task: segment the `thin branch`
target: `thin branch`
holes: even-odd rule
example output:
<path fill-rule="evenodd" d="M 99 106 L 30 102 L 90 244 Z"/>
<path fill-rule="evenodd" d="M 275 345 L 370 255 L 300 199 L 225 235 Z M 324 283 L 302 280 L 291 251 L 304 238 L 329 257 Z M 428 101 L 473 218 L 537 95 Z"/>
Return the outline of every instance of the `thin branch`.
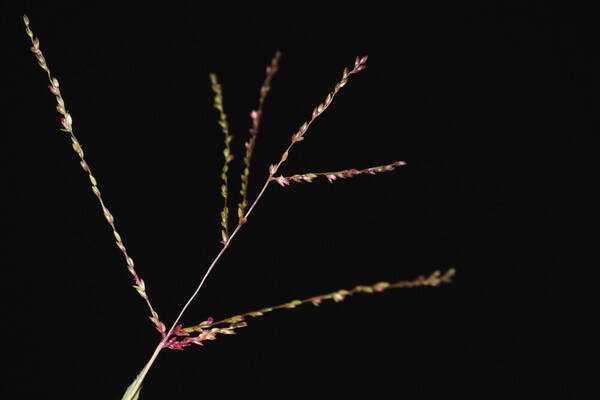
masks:
<path fill-rule="evenodd" d="M 247 326 L 245 321 L 246 317 L 259 317 L 269 312 L 280 309 L 292 309 L 304 304 L 310 303 L 318 307 L 323 301 L 332 300 L 337 303 L 342 301 L 349 296 L 360 293 L 381 293 L 389 289 L 398 288 L 409 288 L 429 286 L 434 287 L 444 284 L 451 283 L 452 279 L 456 272 L 455 269 L 450 269 L 443 274 L 439 271 L 434 272 L 428 276 L 420 276 L 412 280 L 405 281 L 401 281 L 391 284 L 387 282 L 380 282 L 371 286 L 359 285 L 349 290 L 342 289 L 331 293 L 310 297 L 303 300 L 293 300 L 289 302 L 275 306 L 262 308 L 258 310 L 237 315 L 214 322 L 212 318 L 190 327 L 182 328 L 180 325 L 175 332 L 177 336 L 185 336 L 186 338 L 179 340 L 172 338 L 168 343 L 166 347 L 178 350 L 182 350 L 183 348 L 192 344 L 197 344 L 202 345 L 202 341 L 207 339 L 206 332 L 213 332 L 209 340 L 213 340 L 216 333 L 221 333 L 232 334 L 235 329 Z M 229 325 L 225 328 L 217 328 L 218 325 L 223 325 L 225 324 Z M 199 332 L 199 336 L 188 336 L 195 332 Z M 220 332 L 219 329 L 225 329 L 225 332 Z"/>
<path fill-rule="evenodd" d="M 128 253 L 121 236 L 117 230 L 113 216 L 106 205 L 106 203 L 102 196 L 96 180 L 89 165 L 85 159 L 83 149 L 74 132 L 72 117 L 67 109 L 59 87 L 59 82 L 56 77 L 53 77 L 42 52 L 40 48 L 40 42 L 38 38 L 34 37 L 33 33 L 29 27 L 29 19 L 25 14 L 23 18 L 26 28 L 26 32 L 31 40 L 32 44 L 31 50 L 37 58 L 39 66 L 45 71 L 50 82 L 49 89 L 55 96 L 57 104 L 56 109 L 62 115 L 61 122 L 62 127 L 61 130 L 69 134 L 72 143 L 72 147 L 79 157 L 82 169 L 86 172 L 91 183 L 92 190 L 98 200 L 105 218 L 111 228 L 116 241 L 117 246 L 124 256 L 129 271 L 132 275 L 134 279 L 134 287 L 147 304 L 151 313 L 151 320 L 164 337 L 165 331 L 165 325 L 161 322 L 157 313 L 152 306 L 147 293 L 144 280 L 139 277 L 135 268 L 135 263 Z"/>
<path fill-rule="evenodd" d="M 273 177 L 271 178 L 282 186 L 286 186 L 293 182 L 311 182 L 319 176 L 323 176 L 327 178 L 330 183 L 332 183 L 338 178 L 344 179 L 353 177 L 357 175 L 366 174 L 374 175 L 377 173 L 392 171 L 398 166 L 403 166 L 407 163 L 403 161 L 397 161 L 391 164 L 378 166 L 360 170 L 352 169 L 340 171 L 328 172 L 298 174 L 287 177 L 281 176 Z"/>
<path fill-rule="evenodd" d="M 247 196 L 249 181 L 250 168 L 251 160 L 256 141 L 259 131 L 260 123 L 262 118 L 264 103 L 270 88 L 271 81 L 278 70 L 279 61 L 281 57 L 281 52 L 277 51 L 271 62 L 270 66 L 267 66 L 265 80 L 260 90 L 259 104 L 257 110 L 253 110 L 250 114 L 252 122 L 252 127 L 250 130 L 250 137 L 244 145 L 246 150 L 244 161 L 244 170 L 241 176 L 241 186 L 240 193 L 242 196 L 242 200 L 238 205 L 238 221 L 244 223 L 244 213 L 247 206 Z"/>
<path fill-rule="evenodd" d="M 235 229 L 224 244 L 224 245 L 210 265 L 203 277 L 201 281 L 183 307 L 164 338 L 169 338 L 177 325 L 177 324 L 189 306 L 193 301 L 199 292 L 211 272 L 228 247 L 232 240 L 244 224 L 238 224 Z M 257 197 L 243 218 L 247 219 L 264 193 L 270 181 L 268 178 Z"/>
<path fill-rule="evenodd" d="M 229 235 L 229 231 L 228 222 L 229 218 L 228 197 L 228 176 L 229 164 L 235 157 L 231 154 L 230 145 L 231 141 L 233 138 L 229 131 L 229 126 L 227 122 L 227 116 L 224 111 L 223 102 L 222 88 L 218 81 L 218 78 L 216 74 L 210 74 L 211 87 L 215 95 L 214 98 L 214 108 L 219 111 L 219 124 L 224 134 L 224 139 L 225 147 L 223 151 L 224 159 L 224 164 L 220 175 L 223 182 L 221 186 L 221 196 L 223 197 L 224 205 L 223 209 L 220 214 L 221 218 L 221 227 L 222 225 L 221 238 L 223 244 L 227 242 Z"/>
<path fill-rule="evenodd" d="M 304 136 L 310 126 L 330 105 L 337 94 L 347 83 L 349 77 L 365 69 L 368 56 L 361 57 L 356 57 L 353 69 L 344 68 L 342 78 L 335 86 L 333 91 L 329 93 L 323 103 L 314 108 L 310 120 L 302 124 L 296 133 L 292 135 L 291 142 L 282 155 L 278 163 L 270 166 L 269 171 L 271 179 L 281 166 L 287 159 L 290 151 L 294 144 L 303 140 L 304 140 Z"/>

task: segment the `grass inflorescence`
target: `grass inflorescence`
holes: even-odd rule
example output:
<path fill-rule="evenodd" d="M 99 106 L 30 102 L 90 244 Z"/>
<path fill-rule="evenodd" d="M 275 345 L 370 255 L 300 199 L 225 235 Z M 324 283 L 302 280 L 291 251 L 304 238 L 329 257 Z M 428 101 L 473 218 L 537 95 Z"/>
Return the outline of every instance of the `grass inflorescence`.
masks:
<path fill-rule="evenodd" d="M 353 75 L 365 70 L 368 56 L 356 57 L 351 68 L 344 68 L 341 78 L 320 104 L 313 108 L 311 115 L 291 136 L 290 142 L 276 163 L 270 165 L 266 179 L 254 200 L 248 201 L 248 189 L 252 155 L 255 148 L 266 99 L 271 87 L 272 80 L 279 68 L 281 53 L 277 51 L 266 71 L 266 76 L 259 93 L 258 107 L 250 113 L 251 121 L 250 136 L 245 143 L 244 168 L 241 174 L 240 193 L 242 197 L 237 209 L 238 222 L 232 230 L 229 225 L 229 165 L 234 158 L 231 146 L 233 136 L 230 131 L 223 103 L 223 90 L 216 74 L 210 74 L 211 87 L 214 94 L 214 106 L 219 112 L 218 123 L 224 135 L 224 164 L 221 170 L 221 194 L 224 203 L 221 213 L 221 239 L 222 247 L 209 266 L 194 291 L 183 306 L 169 329 L 159 318 L 149 299 L 145 283 L 136 270 L 136 265 L 126 249 L 122 236 L 117 230 L 114 216 L 109 210 L 98 186 L 98 182 L 84 156 L 83 148 L 75 134 L 72 117 L 68 110 L 57 78 L 52 74 L 40 47 L 40 42 L 30 28 L 29 18 L 24 16 L 26 32 L 32 43 L 31 49 L 39 65 L 46 73 L 50 83 L 49 90 L 55 97 L 57 110 L 60 115 L 60 130 L 68 134 L 73 149 L 79 158 L 81 167 L 87 175 L 91 184 L 92 191 L 97 198 L 104 217 L 110 227 L 118 248 L 123 254 L 127 267 L 133 277 L 135 290 L 143 298 L 150 310 L 150 319 L 162 336 L 151 357 L 123 395 L 122 400 L 134 400 L 139 398 L 141 385 L 160 352 L 164 349 L 182 350 L 193 344 L 202 345 L 204 341 L 216 339 L 218 334 L 233 334 L 237 329 L 247 326 L 246 317 L 258 317 L 277 309 L 292 309 L 304 304 L 310 303 L 317 306 L 328 299 L 339 303 L 349 296 L 360 293 L 379 293 L 394 288 L 405 288 L 425 286 L 433 287 L 451 282 L 456 270 L 450 269 L 445 272 L 436 271 L 429 275 L 394 283 L 382 282 L 369 286 L 360 285 L 348 290 L 342 289 L 337 291 L 300 300 L 294 300 L 278 305 L 236 315 L 217 321 L 212 318 L 184 328 L 179 321 L 199 292 L 207 278 L 244 224 L 272 182 L 285 186 L 293 182 L 310 182 L 321 176 L 332 182 L 360 175 L 370 175 L 392 171 L 397 167 L 405 165 L 404 161 L 362 169 L 348 169 L 330 172 L 304 173 L 287 176 L 276 175 L 281 166 L 288 159 L 291 149 L 298 143 L 304 140 L 308 130 L 318 117 L 327 110 L 335 98 Z"/>

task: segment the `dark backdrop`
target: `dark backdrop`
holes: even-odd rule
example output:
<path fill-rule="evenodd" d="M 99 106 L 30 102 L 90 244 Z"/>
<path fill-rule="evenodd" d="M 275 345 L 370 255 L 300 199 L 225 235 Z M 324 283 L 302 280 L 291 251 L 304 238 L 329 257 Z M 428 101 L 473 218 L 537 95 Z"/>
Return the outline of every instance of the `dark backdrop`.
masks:
<path fill-rule="evenodd" d="M 368 69 L 354 77 L 291 153 L 283 174 L 362 168 L 404 159 L 409 165 L 390 173 L 329 184 L 324 180 L 282 188 L 272 185 L 186 315 L 184 324 L 222 317 L 359 284 L 408 279 L 440 269 L 457 269 L 452 285 L 355 296 L 339 304 L 310 305 L 253 320 L 237 334 L 182 352 L 164 351 L 149 374 L 141 398 L 261 398 L 272 399 L 388 397 L 395 398 L 575 398 L 577 394 L 579 318 L 573 288 L 590 263 L 582 255 L 585 198 L 579 190 L 590 162 L 593 101 L 593 62 L 599 54 L 592 40 L 592 12 L 537 2 L 406 5 L 392 11 L 368 2 L 325 11 L 321 2 L 235 5 L 188 2 L 134 7 L 88 2 L 88 6 L 26 5 L 2 12 L 2 25 L 10 29 L 5 62 L 16 64 L 17 74 L 4 78 L 9 94 L 6 136 L 16 140 L 5 153 L 13 171 L 7 197 L 18 201 L 7 215 L 16 224 L 10 245 L 16 258 L 2 284 L 10 298 L 4 314 L 10 337 L 4 345 L 19 352 L 1 386 L 15 398 L 118 398 L 143 365 L 160 337 L 146 317 L 147 308 L 131 287 L 131 279 L 66 135 L 62 134 L 44 73 L 37 66 L 20 19 L 26 11 L 53 73 L 58 77 L 79 138 L 120 231 L 162 319 L 171 322 L 219 249 L 219 174 L 223 139 L 212 104 L 208 72 L 219 73 L 234 140 L 231 182 L 232 204 L 237 203 L 241 153 L 267 64 L 277 49 L 284 55 L 273 83 L 253 161 L 250 196 L 255 197 L 270 164 L 278 160 L 290 137 L 359 55 L 369 54 Z"/>

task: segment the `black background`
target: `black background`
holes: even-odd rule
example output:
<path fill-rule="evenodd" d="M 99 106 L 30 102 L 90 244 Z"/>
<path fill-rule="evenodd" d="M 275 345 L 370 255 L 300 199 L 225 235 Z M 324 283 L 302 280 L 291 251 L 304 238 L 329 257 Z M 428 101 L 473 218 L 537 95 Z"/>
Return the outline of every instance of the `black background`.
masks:
<path fill-rule="evenodd" d="M 119 398 L 161 338 L 148 320 L 145 305 L 130 286 L 130 277 L 71 146 L 60 126 L 45 76 L 30 52 L 20 17 L 26 11 L 74 120 L 74 126 L 125 243 L 161 317 L 170 324 L 219 249 L 219 174 L 223 139 L 212 104 L 208 72 L 219 73 L 233 135 L 232 204 L 237 204 L 241 153 L 266 67 L 276 49 L 284 54 L 273 83 L 253 161 L 250 195 L 252 199 L 295 131 L 359 55 L 369 54 L 368 69 L 354 77 L 291 153 L 282 171 L 285 175 L 372 166 L 404 159 L 409 165 L 394 172 L 328 184 L 325 180 L 283 188 L 272 185 L 182 321 L 188 325 L 355 285 L 407 279 L 452 267 L 458 271 L 454 284 L 438 288 L 402 289 L 375 295 L 358 295 L 339 304 L 310 305 L 253 320 L 236 335 L 181 352 L 163 351 L 148 376 L 140 399 L 179 398 L 379 398 L 576 398 L 580 392 L 577 367 L 585 353 L 578 345 L 582 331 L 574 287 L 586 279 L 591 263 L 582 253 L 590 242 L 580 235 L 586 223 L 583 173 L 591 167 L 594 95 L 593 66 L 597 56 L 590 11 L 541 2 L 431 4 L 385 9 L 371 2 L 327 10 L 321 2 L 293 2 L 274 5 L 177 3 L 131 6 L 89 2 L 87 6 L 34 5 L 2 12 L 2 25 L 11 29 L 6 52 L 18 73 L 4 78 L 9 94 L 6 136 L 15 141 L 5 153 L 11 172 L 7 198 L 17 200 L 6 219 L 17 224 L 9 246 L 16 261 L 3 279 L 8 349 L 19 349 L 1 388 L 19 398 Z"/>

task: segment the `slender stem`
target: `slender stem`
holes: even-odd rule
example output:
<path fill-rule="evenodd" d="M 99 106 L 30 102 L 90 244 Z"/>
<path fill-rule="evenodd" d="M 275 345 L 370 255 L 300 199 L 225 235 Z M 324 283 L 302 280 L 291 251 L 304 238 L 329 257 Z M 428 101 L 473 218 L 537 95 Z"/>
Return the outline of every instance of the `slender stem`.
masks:
<path fill-rule="evenodd" d="M 164 345 L 170 337 L 175 327 L 189 306 L 193 301 L 199 292 L 210 273 L 220 258 L 228 247 L 230 243 L 244 223 L 239 223 L 228 239 L 224 244 L 223 247 L 212 262 L 195 291 L 190 297 L 181 310 L 179 314 L 166 334 L 156 347 L 151 357 L 137 377 L 135 381 L 135 386 L 132 391 L 133 394 L 138 390 L 146 375 L 156 359 L 161 350 L 165 348 Z M 269 175 L 258 195 L 245 215 L 243 219 L 247 219 L 262 196 L 272 179 L 272 175 Z"/>
<path fill-rule="evenodd" d="M 245 168 L 241 177 L 241 187 L 240 194 L 242 195 L 242 199 L 238 206 L 238 221 L 243 221 L 243 217 L 247 204 L 247 198 L 249 181 L 250 167 L 253 152 L 258 134 L 263 112 L 265 100 L 270 90 L 271 81 L 278 70 L 278 64 L 281 57 L 281 52 L 277 51 L 271 62 L 271 65 L 266 68 L 266 75 L 264 83 L 260 90 L 259 103 L 257 110 L 251 112 L 252 126 L 250 130 L 250 139 L 245 143 L 246 153 L 244 159 Z"/>
<path fill-rule="evenodd" d="M 189 306 L 193 301 L 199 292 L 210 273 L 226 250 L 233 239 L 244 224 L 239 222 L 237 226 L 223 246 L 223 247 L 212 262 L 203 277 L 200 283 L 197 287 L 184 306 L 168 331 L 165 337 L 169 338 L 173 330 Z M 271 181 L 272 175 L 269 175 L 258 195 L 244 216 L 244 220 L 248 220 L 247 219 L 262 196 Z"/>

